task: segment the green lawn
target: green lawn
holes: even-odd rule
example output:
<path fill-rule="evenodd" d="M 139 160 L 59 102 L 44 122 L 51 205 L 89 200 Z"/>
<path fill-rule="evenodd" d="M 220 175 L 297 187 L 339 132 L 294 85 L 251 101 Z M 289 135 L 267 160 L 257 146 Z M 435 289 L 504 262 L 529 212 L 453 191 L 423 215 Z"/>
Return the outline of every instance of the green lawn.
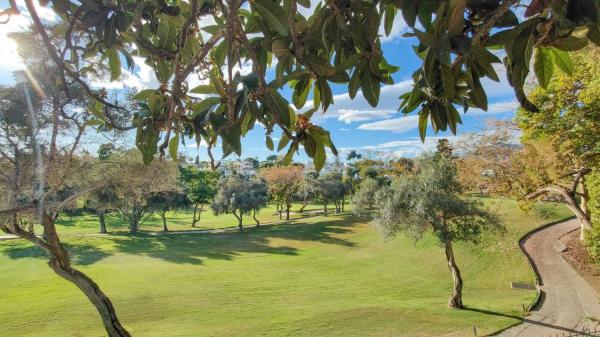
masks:
<path fill-rule="evenodd" d="M 232 214 L 227 214 L 219 216 L 215 216 L 207 205 L 205 205 L 200 220 L 196 225 L 196 229 L 191 227 L 193 216 L 193 208 L 186 211 L 170 212 L 167 214 L 168 226 L 170 231 L 184 231 L 204 229 L 215 229 L 231 227 L 237 227 L 237 220 Z M 99 232 L 99 222 L 96 214 L 85 214 L 81 216 L 71 218 L 63 213 L 56 223 L 59 234 L 87 234 Z M 128 226 L 126 222 L 121 219 L 115 214 L 109 214 L 106 216 L 107 230 L 113 233 L 120 233 L 128 231 Z M 276 209 L 273 205 L 270 205 L 258 213 L 257 218 L 263 224 L 271 224 L 280 222 Z M 162 219 L 157 215 L 151 215 L 144 220 L 140 228 L 143 231 L 163 231 L 163 226 Z M 304 211 L 308 214 L 297 214 L 299 206 L 292 207 L 290 217 L 292 219 L 299 219 L 308 215 L 311 211 L 322 210 L 322 205 L 312 204 L 307 206 Z M 250 226 L 255 225 L 251 215 L 244 216 L 244 224 Z M 330 212 L 333 212 L 333 207 L 330 205 Z M 36 229 L 41 233 L 41 227 Z"/>
<path fill-rule="evenodd" d="M 403 237 L 386 242 L 371 227 L 368 220 L 349 215 L 304 217 L 284 224 L 269 225 L 243 233 L 154 236 L 145 234 L 134 237 L 121 233 L 105 237 L 69 237 L 65 240 L 81 270 L 93 277 L 113 300 L 122 321 L 135 336 L 472 336 L 475 325 L 479 336 L 513 324 L 518 320 L 507 316 L 523 316 L 522 307 L 532 301 L 536 292 L 510 289 L 509 280 L 533 282 L 533 275 L 519 249 L 516 241 L 521 234 L 546 222 L 567 217 L 569 212 L 558 206 L 550 219 L 543 220 L 534 215 L 521 213 L 513 200 L 486 200 L 486 203 L 502 212 L 508 230 L 506 234 L 487 237 L 479 247 L 457 245 L 457 260 L 465 278 L 465 303 L 470 310 L 450 310 L 445 307 L 451 288 L 451 278 L 445 264 L 443 251 L 432 238 L 426 238 L 415 245 Z M 0 242 L 0 336 L 103 336 L 103 327 L 91 305 L 75 287 L 53 274 L 39 251 L 20 241 Z M 205 217 L 204 226 L 213 219 L 216 227 L 233 224 L 228 220 Z M 77 223 L 67 228 L 74 233 L 81 225 Z M 82 230 L 92 230 L 91 224 L 82 224 Z M 187 229 L 187 223 L 176 225 Z"/>

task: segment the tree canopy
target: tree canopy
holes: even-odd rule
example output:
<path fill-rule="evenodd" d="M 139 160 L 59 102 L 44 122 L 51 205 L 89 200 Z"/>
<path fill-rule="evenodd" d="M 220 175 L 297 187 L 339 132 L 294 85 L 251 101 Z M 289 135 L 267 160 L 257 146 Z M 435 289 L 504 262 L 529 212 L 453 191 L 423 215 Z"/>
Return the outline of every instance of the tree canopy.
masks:
<path fill-rule="evenodd" d="M 378 225 L 381 231 L 387 236 L 395 236 L 399 232 L 404 232 L 417 241 L 430 231 L 444 245 L 448 266 L 453 275 L 454 283 L 453 293 L 449 301 L 449 306 L 453 308 L 461 308 L 463 280 L 455 260 L 452 243 L 456 241 L 478 242 L 483 232 L 501 228 L 501 223 L 496 215 L 484 209 L 478 201 L 461 197 L 461 185 L 458 180 L 457 170 L 454 162 L 440 153 L 426 155 L 420 159 L 420 172 L 416 175 L 406 175 L 395 179 L 388 190 L 383 190 L 379 200 L 379 208 Z"/>
<path fill-rule="evenodd" d="M 157 154 L 162 157 L 168 151 L 176 159 L 179 144 L 186 138 L 206 141 L 210 153 L 220 137 L 224 156 L 242 151 L 240 139 L 258 122 L 266 127 L 265 144 L 270 149 L 286 150 L 286 163 L 302 147 L 318 170 L 325 164 L 325 147 L 337 154 L 329 133 L 311 121 L 314 111 L 326 111 L 333 102 L 331 83 L 346 85 L 352 99 L 360 90 L 370 105 L 377 105 L 382 84 L 393 84 L 392 74 L 399 68 L 388 63 L 381 47 L 380 26 L 386 35 L 392 32 L 395 17 L 400 14 L 410 29 L 404 36 L 415 42 L 415 52 L 423 62 L 413 76 L 414 86 L 411 92 L 402 93 L 400 107 L 405 114 L 419 109 L 419 130 L 423 138 L 429 124 L 436 131 L 449 129 L 454 133 L 461 120 L 457 107 L 488 109 L 488 99 L 480 80 L 485 77 L 498 81 L 499 76 L 493 65 L 504 63 L 506 74 L 519 102 L 528 111 L 538 111 L 538 107 L 525 96 L 524 85 L 533 59 L 533 71 L 543 88 L 548 85 L 556 67 L 568 72 L 571 66 L 570 52 L 600 41 L 597 0 L 545 1 L 494 0 L 490 1 L 451 0 L 425 0 L 318 2 L 287 0 L 149 1 L 101 1 L 41 0 L 40 5 L 50 5 L 59 17 L 52 29 L 45 27 L 32 0 L 26 0 L 25 5 L 49 57 L 58 67 L 58 77 L 68 95 L 70 84 L 77 84 L 92 100 L 88 107 L 95 116 L 93 123 L 96 127 L 137 130 L 136 144 L 147 164 Z M 108 69 L 112 81 L 119 79 L 123 65 L 131 71 L 135 66 L 133 56 L 141 57 L 154 71 L 160 86 L 140 91 L 134 98 L 139 101 L 139 111 L 130 123 L 122 123 L 113 112 L 123 108 L 118 98 L 109 99 L 105 90 L 93 90 L 88 83 L 101 69 Z M 17 16 L 19 9 L 14 1 L 2 14 Z M 276 126 L 284 133 L 277 145 L 271 135 Z M 252 73 L 243 76 L 238 69 L 244 65 L 251 67 Z M 282 89 L 292 90 L 291 100 L 283 96 Z M 266 76 L 269 65 L 275 69 L 275 76 Z M 198 77 L 201 83 L 190 87 L 191 80 Z M 60 35 L 63 39 L 58 43 L 52 35 Z M 518 10 L 526 5 L 525 14 Z"/>

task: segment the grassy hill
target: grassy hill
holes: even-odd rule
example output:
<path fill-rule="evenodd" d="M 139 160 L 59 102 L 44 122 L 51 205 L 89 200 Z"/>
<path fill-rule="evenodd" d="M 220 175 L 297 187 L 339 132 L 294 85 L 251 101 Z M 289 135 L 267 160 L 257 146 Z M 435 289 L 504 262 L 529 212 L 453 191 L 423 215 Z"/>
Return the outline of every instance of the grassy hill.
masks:
<path fill-rule="evenodd" d="M 82 271 L 92 276 L 112 299 L 123 323 L 136 336 L 472 336 L 474 325 L 480 335 L 514 324 L 524 313 L 522 308 L 533 300 L 536 292 L 510 289 L 509 281 L 533 281 L 533 275 L 516 242 L 523 233 L 544 223 L 568 217 L 566 209 L 552 205 L 546 206 L 546 219 L 521 212 L 514 201 L 488 199 L 485 203 L 501 212 L 506 223 L 508 233 L 488 237 L 478 246 L 457 245 L 457 260 L 466 282 L 464 303 L 469 309 L 460 311 L 447 309 L 446 303 L 451 291 L 451 278 L 446 266 L 443 251 L 432 238 L 426 238 L 415 245 L 404 237 L 385 242 L 367 220 L 348 215 L 299 217 L 287 223 L 268 225 L 242 233 L 149 235 L 144 234 L 134 237 L 121 233 L 105 237 L 68 237 L 65 241 Z M 53 274 L 45 264 L 43 253 L 23 241 L 0 241 L 0 336 L 103 336 L 104 332 L 99 318 L 91 305 L 75 287 Z M 74 232 L 87 226 L 75 222 L 61 230 Z"/>

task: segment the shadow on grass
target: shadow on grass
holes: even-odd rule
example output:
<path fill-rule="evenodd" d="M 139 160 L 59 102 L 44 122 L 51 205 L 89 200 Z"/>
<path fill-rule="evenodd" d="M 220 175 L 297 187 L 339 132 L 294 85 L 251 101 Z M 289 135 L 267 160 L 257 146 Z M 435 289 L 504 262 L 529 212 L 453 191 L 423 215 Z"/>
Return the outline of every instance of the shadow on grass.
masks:
<path fill-rule="evenodd" d="M 558 330 L 571 333 L 574 333 L 578 336 L 585 336 L 586 331 L 582 330 L 576 330 L 570 327 L 565 327 L 548 323 L 542 321 L 538 321 L 534 319 L 526 318 L 522 318 L 518 316 L 506 314 L 498 312 L 482 309 L 466 307 L 462 310 L 465 310 L 475 312 L 487 315 L 509 318 L 521 321 L 523 323 L 528 323 L 534 325 L 542 326 L 546 328 Z M 498 334 L 494 334 L 493 336 Z"/>
<path fill-rule="evenodd" d="M 78 265 L 90 265 L 111 255 L 111 253 L 103 251 L 92 245 L 88 244 L 73 244 L 63 243 L 68 251 L 73 262 Z M 47 259 L 47 255 L 45 251 L 36 246 L 26 245 L 17 245 L 4 249 L 3 251 L 10 259 L 33 258 Z"/>
<path fill-rule="evenodd" d="M 276 239 L 320 242 L 326 244 L 352 247 L 356 245 L 352 242 L 338 236 L 353 233 L 353 225 L 364 220 L 350 215 L 340 215 L 330 218 L 321 218 L 317 221 L 308 218 L 287 223 L 262 225 L 258 227 L 247 226 L 244 233 L 231 232 L 225 233 L 184 233 L 178 234 L 173 232 L 163 235 L 152 235 L 144 232 L 134 235 L 119 233 L 95 239 L 86 238 L 86 244 L 77 244 L 75 240 L 67 245 L 75 263 L 82 265 L 92 264 L 116 253 L 145 256 L 164 260 L 172 263 L 185 264 L 201 264 L 207 259 L 230 260 L 240 258 L 256 257 L 256 255 L 243 255 L 248 253 L 259 254 L 297 255 L 300 249 L 284 245 L 279 246 L 271 241 Z M 10 259 L 29 258 L 46 258 L 45 253 L 36 247 L 20 245 L 10 245 L 2 250 Z M 100 244 L 110 248 L 101 248 L 88 244 L 98 239 Z"/>

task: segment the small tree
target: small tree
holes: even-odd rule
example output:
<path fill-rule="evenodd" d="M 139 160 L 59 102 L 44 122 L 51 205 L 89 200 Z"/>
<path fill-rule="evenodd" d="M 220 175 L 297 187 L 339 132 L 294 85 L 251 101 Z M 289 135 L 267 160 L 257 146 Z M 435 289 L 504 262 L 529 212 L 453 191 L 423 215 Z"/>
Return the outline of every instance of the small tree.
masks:
<path fill-rule="evenodd" d="M 256 218 L 256 214 L 263 208 L 267 205 L 268 201 L 269 201 L 268 188 L 266 184 L 263 180 L 258 178 L 255 178 L 251 180 L 250 179 L 248 191 L 250 194 L 249 200 L 251 204 L 253 218 L 255 222 L 257 227 L 260 225 L 260 221 Z"/>
<path fill-rule="evenodd" d="M 148 202 L 150 198 L 158 193 L 163 193 L 178 190 L 177 183 L 179 178 L 176 164 L 174 162 L 165 160 L 161 161 L 155 161 L 147 165 L 142 162 L 142 159 L 138 152 L 132 150 L 124 153 L 116 159 L 120 163 L 113 174 L 117 193 L 117 209 L 121 218 L 129 222 L 130 234 L 136 234 L 144 219 L 154 211 L 149 207 Z"/>
<path fill-rule="evenodd" d="M 395 179 L 385 197 L 380 200 L 380 210 L 378 218 L 378 226 L 385 236 L 392 237 L 399 232 L 406 232 L 413 240 L 419 240 L 426 232 L 431 231 L 444 247 L 447 263 L 452 275 L 454 284 L 453 291 L 448 304 L 450 308 L 463 308 L 462 298 L 463 280 L 455 259 L 453 248 L 453 241 L 465 241 L 477 243 L 482 232 L 501 228 L 501 223 L 496 215 L 483 209 L 478 201 L 462 198 L 460 194 L 461 190 L 457 175 L 457 171 L 453 162 L 440 154 L 424 156 L 421 161 L 421 170 L 419 174 L 414 176 L 403 176 Z"/>
<path fill-rule="evenodd" d="M 361 216 L 369 213 L 372 209 L 375 202 L 377 193 L 380 188 L 379 184 L 376 180 L 371 178 L 367 178 L 360 183 L 358 188 L 352 199 L 353 211 L 355 215 Z"/>
<path fill-rule="evenodd" d="M 115 187 L 109 184 L 104 187 L 99 189 L 94 190 L 89 196 L 88 201 L 88 206 L 95 211 L 97 216 L 98 216 L 100 228 L 99 232 L 102 234 L 106 234 L 107 233 L 105 217 L 106 213 L 110 212 L 116 205 L 117 199 L 117 195 Z"/>
<path fill-rule="evenodd" d="M 317 180 L 311 175 L 306 175 L 302 183 L 299 188 L 294 197 L 295 200 L 301 203 L 301 206 L 298 213 L 302 213 L 309 203 L 313 202 L 317 197 L 319 192 Z"/>
<path fill-rule="evenodd" d="M 275 204 L 281 220 L 284 208 L 286 212 L 286 220 L 289 220 L 290 209 L 293 201 L 293 199 L 304 181 L 303 168 L 298 166 L 280 166 L 276 167 L 263 168 L 260 172 L 261 177 L 266 181 L 271 199 Z"/>
<path fill-rule="evenodd" d="M 216 215 L 230 213 L 234 215 L 238 221 L 239 232 L 243 232 L 243 216 L 255 212 L 265 205 L 255 200 L 259 194 L 264 190 L 264 186 L 260 186 L 255 179 L 251 181 L 238 174 L 232 174 L 232 175 L 220 178 L 218 185 L 218 191 L 210 206 Z M 258 198 L 265 198 L 267 194 L 263 194 Z"/>
<path fill-rule="evenodd" d="M 163 230 L 168 233 L 168 225 L 167 227 L 166 214 L 167 212 L 182 209 L 189 206 L 190 202 L 188 198 L 185 194 L 180 191 L 174 190 L 170 191 L 163 191 L 155 193 L 149 197 L 147 201 L 147 205 L 151 212 L 159 214 L 162 220 L 163 224 Z"/>
<path fill-rule="evenodd" d="M 192 227 L 195 227 L 198 222 L 203 211 L 204 205 L 210 204 L 212 200 L 217 193 L 217 185 L 220 175 L 218 172 L 205 170 L 199 170 L 193 167 L 180 167 L 181 181 L 188 198 L 194 205 L 194 212 L 192 222 Z"/>

